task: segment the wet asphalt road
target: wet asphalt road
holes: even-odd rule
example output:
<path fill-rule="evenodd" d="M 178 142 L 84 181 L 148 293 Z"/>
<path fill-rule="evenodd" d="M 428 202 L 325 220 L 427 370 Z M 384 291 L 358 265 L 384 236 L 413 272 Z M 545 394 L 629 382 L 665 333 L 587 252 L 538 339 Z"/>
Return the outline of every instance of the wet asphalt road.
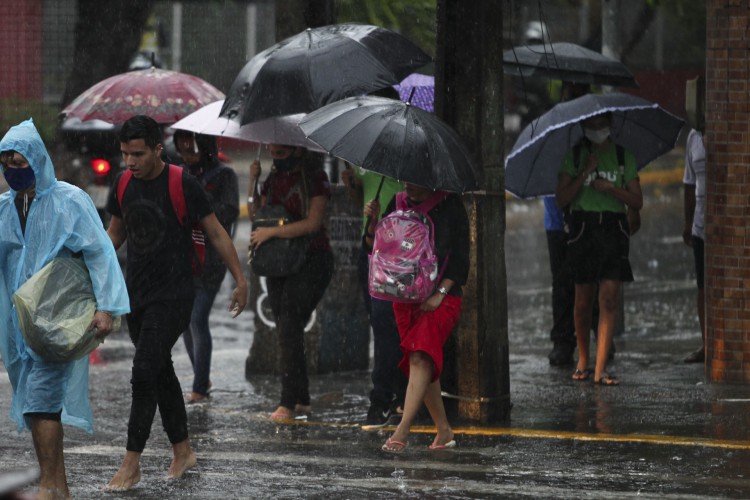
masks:
<path fill-rule="evenodd" d="M 626 331 L 616 339 L 617 353 L 612 369 L 622 379 L 621 387 L 601 387 L 569 380 L 572 367 L 554 368 L 547 361 L 550 308 L 549 274 L 540 202 L 510 202 L 508 209 L 507 251 L 512 419 L 500 427 L 476 427 L 456 422 L 457 450 L 432 453 L 426 449 L 433 437 L 428 427 L 416 428 L 406 452 L 394 458 L 378 450 L 388 434 L 359 430 L 368 406 L 369 373 L 346 373 L 311 377 L 314 412 L 309 422 L 281 426 L 264 419 L 277 402 L 279 386 L 275 377 L 259 376 L 249 382 L 244 379 L 244 362 L 252 336 L 252 317 L 249 312 L 232 321 L 224 309 L 230 291 L 226 281 L 213 313 L 214 349 L 212 376 L 214 387 L 210 403 L 188 407 L 191 437 L 200 462 L 179 481 L 163 480 L 170 458 L 169 447 L 157 417 L 142 463 L 142 480 L 131 492 L 110 494 L 100 492 L 119 466 L 124 450 L 129 398 L 130 345 L 123 334 L 109 338 L 102 352 L 107 362 L 91 366 L 91 392 L 96 432 L 92 435 L 66 427 L 66 463 L 72 492 L 75 498 L 625 498 L 750 498 L 750 441 L 747 436 L 750 405 L 747 386 L 705 384 L 702 367 L 680 362 L 700 341 L 694 309 L 694 280 L 690 250 L 681 243 L 681 193 L 678 187 L 648 188 L 642 231 L 633 238 L 631 257 L 637 281 L 626 286 Z M 36 465 L 30 433 L 16 433 L 8 418 L 10 387 L 7 377 L 0 372 L 0 471 L 15 470 Z M 192 380 L 188 359 L 181 341 L 174 349 L 175 366 L 185 389 Z M 247 226 L 242 224 L 237 233 L 237 249 L 246 248 Z"/>

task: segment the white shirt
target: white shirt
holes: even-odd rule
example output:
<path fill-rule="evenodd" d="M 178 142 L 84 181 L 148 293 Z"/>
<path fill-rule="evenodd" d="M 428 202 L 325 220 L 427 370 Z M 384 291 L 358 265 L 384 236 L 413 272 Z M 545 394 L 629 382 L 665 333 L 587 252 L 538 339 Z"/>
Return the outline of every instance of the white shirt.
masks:
<path fill-rule="evenodd" d="M 693 128 L 687 137 L 686 147 L 685 170 L 683 180 L 683 184 L 695 186 L 695 195 L 696 201 L 693 220 L 692 235 L 705 240 L 704 229 L 705 199 L 706 189 L 705 175 L 706 159 L 705 149 L 702 134 Z"/>

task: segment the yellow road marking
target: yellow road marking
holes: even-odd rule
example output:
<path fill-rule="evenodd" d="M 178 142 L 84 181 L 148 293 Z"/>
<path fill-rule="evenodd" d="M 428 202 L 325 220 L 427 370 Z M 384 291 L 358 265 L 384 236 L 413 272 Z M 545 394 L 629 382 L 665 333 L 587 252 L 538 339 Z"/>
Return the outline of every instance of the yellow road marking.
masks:
<path fill-rule="evenodd" d="M 541 430 L 501 427 L 457 427 L 452 429 L 456 435 L 477 436 L 506 436 L 535 439 L 548 439 L 605 442 L 642 443 L 661 445 L 690 446 L 745 450 L 750 450 L 750 441 L 732 440 L 664 435 L 633 434 L 589 433 L 582 432 Z M 296 420 L 289 420 L 278 424 L 287 425 L 309 426 L 337 428 L 360 428 L 360 424 Z M 434 427 L 426 426 L 412 426 L 411 433 L 430 434 L 435 432 Z M 395 426 L 387 426 L 378 430 L 389 431 L 395 431 Z M 260 419 L 268 421 L 268 417 L 260 416 Z"/>

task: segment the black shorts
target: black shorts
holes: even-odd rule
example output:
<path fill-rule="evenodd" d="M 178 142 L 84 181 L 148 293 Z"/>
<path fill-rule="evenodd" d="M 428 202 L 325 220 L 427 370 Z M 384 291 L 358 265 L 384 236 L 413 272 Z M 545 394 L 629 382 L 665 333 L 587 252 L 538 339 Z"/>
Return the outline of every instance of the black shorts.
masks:
<path fill-rule="evenodd" d="M 697 288 L 702 290 L 704 287 L 704 240 L 694 235 L 692 237 L 692 246 L 695 264 Z"/>
<path fill-rule="evenodd" d="M 597 283 L 603 280 L 610 280 L 624 282 L 633 282 L 633 275 L 629 260 L 629 243 L 630 237 L 627 219 L 624 213 L 604 212 L 600 213 L 576 211 L 572 213 L 570 226 L 571 230 L 568 245 L 570 262 L 573 270 L 575 284 Z"/>

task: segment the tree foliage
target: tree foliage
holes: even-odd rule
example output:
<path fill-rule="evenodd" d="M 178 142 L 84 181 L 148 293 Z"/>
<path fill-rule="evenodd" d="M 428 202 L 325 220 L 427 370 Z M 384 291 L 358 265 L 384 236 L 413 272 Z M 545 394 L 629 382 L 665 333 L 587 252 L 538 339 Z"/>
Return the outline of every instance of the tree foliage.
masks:
<path fill-rule="evenodd" d="M 396 31 L 409 39 L 429 54 L 434 56 L 435 52 L 436 30 L 436 0 L 335 0 L 335 17 L 337 23 L 350 22 L 356 22 L 375 25 Z"/>

